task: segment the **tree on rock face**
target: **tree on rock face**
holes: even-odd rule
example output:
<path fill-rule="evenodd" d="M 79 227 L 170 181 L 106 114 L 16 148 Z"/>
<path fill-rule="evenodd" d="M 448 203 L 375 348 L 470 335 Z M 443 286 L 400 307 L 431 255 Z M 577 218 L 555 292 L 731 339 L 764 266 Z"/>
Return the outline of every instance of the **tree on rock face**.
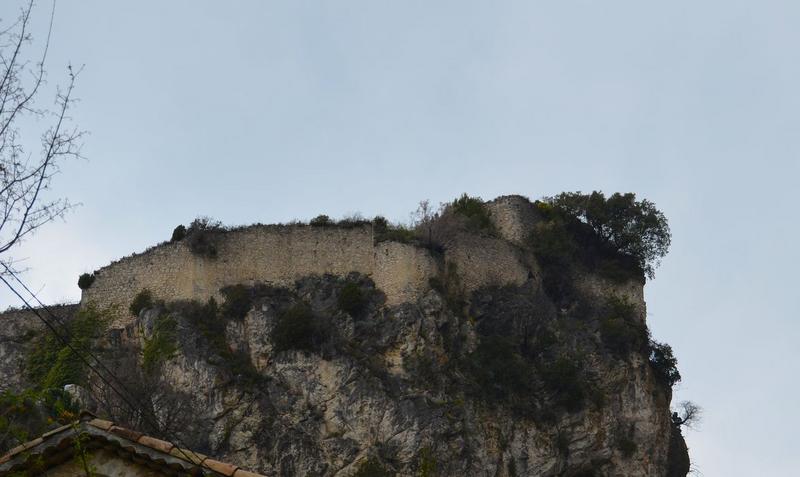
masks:
<path fill-rule="evenodd" d="M 45 62 L 52 28 L 53 12 L 50 17 L 50 28 L 41 51 L 32 55 L 27 52 L 33 41 L 30 32 L 34 4 L 31 0 L 21 10 L 16 23 L 0 28 L 0 263 L 9 264 L 8 251 L 47 222 L 64 215 L 72 206 L 66 199 L 46 197 L 46 192 L 63 159 L 80 157 L 80 142 L 84 133 L 69 125 L 68 110 L 74 102 L 73 93 L 77 72 L 68 66 L 66 87 L 57 89 L 54 106 L 50 109 L 39 107 L 39 97 L 46 80 Z M 31 119 L 42 120 L 49 125 L 42 131 L 31 131 L 27 125 Z M 32 151 L 30 139 L 39 136 L 39 151 Z"/>
<path fill-rule="evenodd" d="M 560 213 L 578 220 L 588 225 L 599 239 L 620 254 L 633 258 L 641 269 L 649 278 L 653 278 L 655 269 L 660 263 L 660 259 L 667 254 L 671 241 L 671 235 L 666 217 L 648 200 L 637 201 L 634 193 L 616 193 L 607 198 L 602 192 L 595 191 L 590 194 L 583 194 L 579 192 L 560 194 L 546 200 Z"/>

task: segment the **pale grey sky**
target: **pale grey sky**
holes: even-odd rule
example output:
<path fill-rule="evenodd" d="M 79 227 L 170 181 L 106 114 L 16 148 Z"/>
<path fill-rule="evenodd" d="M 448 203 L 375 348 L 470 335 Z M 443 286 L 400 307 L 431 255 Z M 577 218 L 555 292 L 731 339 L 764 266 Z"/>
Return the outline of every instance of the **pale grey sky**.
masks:
<path fill-rule="evenodd" d="M 560 1 L 556 2 L 382 1 L 237 2 L 60 0 L 49 63 L 51 87 L 68 61 L 86 65 L 76 92 L 82 99 L 73 116 L 90 133 L 84 151 L 89 161 L 69 163 L 54 184 L 56 192 L 83 203 L 65 222 L 49 225 L 15 253 L 32 269 L 25 278 L 49 300 L 77 299 L 77 275 L 168 238 L 174 226 L 206 214 L 230 224 L 283 221 L 356 212 L 404 221 L 419 200 L 447 201 L 464 191 L 487 198 L 513 193 L 537 197 L 567 190 L 632 191 L 655 202 L 669 217 L 674 237 L 672 251 L 645 290 L 653 336 L 674 346 L 684 379 L 674 398 L 694 400 L 706 410 L 701 430 L 687 434 L 695 466 L 706 476 L 796 475 L 800 460 L 796 444 L 800 327 L 795 319 L 798 307 L 797 188 L 800 175 L 800 3 L 791 1 Z M 37 13 L 38 31 L 43 27 L 48 3 L 42 2 Z M 7 20 L 16 1 L 6 0 L 0 13 Z M 8 293 L 0 293 L 0 308 L 13 303 Z"/>

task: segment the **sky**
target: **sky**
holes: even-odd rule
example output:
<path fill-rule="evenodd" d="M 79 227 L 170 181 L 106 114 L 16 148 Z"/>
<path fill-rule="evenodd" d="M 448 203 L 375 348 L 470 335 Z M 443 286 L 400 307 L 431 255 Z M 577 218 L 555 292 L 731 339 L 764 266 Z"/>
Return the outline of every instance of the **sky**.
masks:
<path fill-rule="evenodd" d="M 490 1 L 243 1 L 233 2 L 60 0 L 57 7 L 49 58 L 49 89 L 65 80 L 66 64 L 84 65 L 75 94 L 82 100 L 71 112 L 76 124 L 88 131 L 83 152 L 87 159 L 68 162 L 54 180 L 52 193 L 82 204 L 62 220 L 48 225 L 13 253 L 29 269 L 24 279 L 49 302 L 78 300 L 77 276 L 169 238 L 174 227 L 202 214 L 232 225 L 308 219 L 322 213 L 336 217 L 357 212 L 405 222 L 420 200 L 448 201 L 464 192 L 488 199 L 512 193 L 536 198 L 566 191 L 629 191 L 655 202 L 671 221 L 673 248 L 646 289 L 649 325 L 655 338 L 673 345 L 683 377 L 673 401 L 691 400 L 704 408 L 704 422 L 686 435 L 695 469 L 703 476 L 795 475 L 800 464 L 795 438 L 800 421 L 797 409 L 800 329 L 797 319 L 798 222 L 796 218 L 800 180 L 800 3 L 793 1 Z M 35 12 L 35 34 L 42 39 L 50 5 L 43 0 Z M 13 17 L 18 0 L 7 0 L 0 7 L 4 26 Z M 17 304 L 7 292 L 0 292 L 0 309 Z"/>

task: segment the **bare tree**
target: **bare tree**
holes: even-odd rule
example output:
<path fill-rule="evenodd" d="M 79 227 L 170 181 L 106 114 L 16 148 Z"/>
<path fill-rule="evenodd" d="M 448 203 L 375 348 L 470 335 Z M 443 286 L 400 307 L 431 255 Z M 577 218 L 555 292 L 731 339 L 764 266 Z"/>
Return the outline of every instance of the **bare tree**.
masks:
<path fill-rule="evenodd" d="M 672 419 L 674 426 L 685 426 L 688 428 L 693 429 L 700 423 L 702 414 L 702 408 L 691 401 L 682 401 L 679 405 L 679 410 L 672 413 Z"/>
<path fill-rule="evenodd" d="M 27 50 L 33 45 L 31 26 L 34 1 L 30 0 L 21 10 L 16 21 L 5 29 L 0 30 L 0 263 L 10 264 L 11 260 L 7 252 L 43 225 L 64 215 L 73 205 L 66 199 L 45 197 L 53 176 L 58 173 L 63 159 L 79 157 L 83 132 L 70 125 L 69 109 L 74 104 L 73 91 L 78 72 L 68 65 L 66 88 L 56 88 L 54 106 L 42 107 L 37 104 L 46 80 L 45 63 L 49 46 L 55 9 L 55 1 L 52 5 L 46 39 L 40 52 L 30 55 Z M 46 124 L 41 132 L 28 130 L 32 118 Z M 36 140 L 32 136 L 39 136 L 39 151 L 32 152 Z"/>

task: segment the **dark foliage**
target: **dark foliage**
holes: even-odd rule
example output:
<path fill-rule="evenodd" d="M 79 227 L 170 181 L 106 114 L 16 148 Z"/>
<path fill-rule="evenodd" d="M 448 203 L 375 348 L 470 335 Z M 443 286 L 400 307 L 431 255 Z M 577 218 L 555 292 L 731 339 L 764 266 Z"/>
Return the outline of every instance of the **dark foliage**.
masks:
<path fill-rule="evenodd" d="M 198 256 L 209 258 L 215 258 L 218 252 L 217 247 L 217 239 L 220 234 L 225 231 L 221 224 L 204 217 L 193 220 L 186 232 L 186 241 L 192 253 Z"/>
<path fill-rule="evenodd" d="M 636 352 L 648 355 L 649 333 L 645 323 L 639 317 L 635 306 L 623 298 L 612 296 L 607 301 L 601 313 L 600 322 L 601 338 L 607 350 L 615 356 L 623 358 L 632 352 Z"/>
<path fill-rule="evenodd" d="M 274 346 L 276 351 L 298 350 L 312 352 L 321 352 L 324 346 L 328 344 L 332 338 L 332 330 L 327 318 L 317 317 L 306 303 L 297 303 L 282 313 L 276 321 L 272 336 Z"/>
<path fill-rule="evenodd" d="M 576 412 L 583 409 L 587 395 L 587 389 L 583 379 L 581 368 L 574 358 L 569 358 L 561 356 L 550 362 L 543 363 L 538 367 L 543 381 L 548 389 L 554 396 L 555 403 L 570 412 Z"/>
<path fill-rule="evenodd" d="M 250 361 L 250 356 L 240 350 L 232 350 L 226 340 L 226 317 L 221 311 L 220 307 L 212 297 L 204 304 L 196 302 L 179 302 L 171 303 L 168 308 L 170 312 L 176 312 L 187 319 L 191 329 L 196 330 L 210 349 L 213 355 L 209 362 L 229 371 L 235 378 L 250 383 L 256 382 L 261 378 Z"/>
<path fill-rule="evenodd" d="M 253 288 L 240 284 L 224 287 L 220 291 L 224 298 L 222 309 L 222 313 L 225 317 L 237 320 L 241 320 L 245 318 L 246 314 L 251 310 L 255 293 Z"/>
<path fill-rule="evenodd" d="M 659 382 L 668 387 L 672 387 L 681 380 L 681 375 L 677 368 L 677 360 L 670 345 L 652 340 L 650 342 L 650 351 L 649 362 L 656 378 Z"/>
<path fill-rule="evenodd" d="M 72 349 L 94 350 L 97 341 L 105 332 L 108 322 L 101 312 L 91 306 L 80 310 L 66 325 L 67 329 L 65 335 L 69 345 L 65 344 L 53 335 L 48 333 L 40 337 L 28 356 L 25 369 L 28 381 L 32 383 L 35 391 L 41 391 L 53 389 L 61 389 L 68 384 L 85 384 L 87 375 L 85 365 L 81 357 L 75 354 Z"/>
<path fill-rule="evenodd" d="M 373 227 L 374 239 L 376 243 L 387 241 L 392 241 L 404 243 L 414 243 L 418 242 L 417 235 L 415 231 L 402 225 L 397 225 L 389 223 L 388 220 L 381 216 L 377 216 L 372 220 Z"/>
<path fill-rule="evenodd" d="M 162 363 L 173 357 L 178 350 L 177 339 L 177 321 L 171 316 L 161 315 L 155 321 L 152 334 L 149 338 L 144 337 L 144 343 L 142 349 L 142 367 L 145 372 L 152 375 L 158 370 Z"/>
<path fill-rule="evenodd" d="M 353 316 L 360 314 L 366 305 L 366 298 L 359 285 L 353 282 L 347 282 L 341 290 L 337 301 L 339 309 Z"/>
<path fill-rule="evenodd" d="M 546 200 L 561 216 L 574 219 L 587 226 L 592 232 L 597 241 L 597 248 L 601 252 L 598 262 L 601 267 L 611 267 L 614 272 L 623 272 L 625 267 L 617 267 L 613 255 L 607 251 L 616 253 L 619 259 L 633 263 L 651 279 L 654 275 L 654 271 L 668 251 L 671 240 L 671 235 L 666 217 L 648 200 L 637 201 L 634 193 L 616 193 L 606 199 L 602 192 L 595 191 L 590 194 L 572 193 L 564 193 Z M 614 266 L 622 270 L 613 270 Z"/>
<path fill-rule="evenodd" d="M 462 196 L 455 200 L 446 207 L 446 211 L 449 211 L 466 219 L 466 223 L 471 230 L 494 233 L 495 229 L 490 217 L 489 213 L 480 197 L 470 197 L 465 192 Z"/>
<path fill-rule="evenodd" d="M 153 296 L 150 290 L 145 288 L 138 293 L 134 298 L 130 304 L 129 309 L 132 315 L 138 316 L 142 310 L 150 308 L 154 305 L 154 301 Z"/>
<path fill-rule="evenodd" d="M 79 409 L 72 403 L 69 396 L 62 389 L 49 389 L 37 391 L 28 389 L 20 392 L 5 391 L 0 394 L 0 455 L 16 446 L 32 439 L 57 426 L 71 423 L 77 417 Z"/>
<path fill-rule="evenodd" d="M 310 220 L 309 224 L 312 226 L 322 227 L 335 225 L 334 221 L 328 216 L 323 214 L 321 214 L 316 217 Z"/>
<path fill-rule="evenodd" d="M 177 242 L 182 240 L 186 237 L 187 231 L 186 227 L 183 225 L 177 225 L 173 231 L 171 237 L 170 242 Z"/>
<path fill-rule="evenodd" d="M 94 274 L 84 273 L 79 276 L 78 283 L 79 288 L 82 290 L 88 289 L 94 282 L 96 278 Z"/>
<path fill-rule="evenodd" d="M 497 336 L 489 336 L 481 339 L 480 343 L 470 358 L 470 371 L 478 386 L 479 392 L 490 401 L 503 401 L 518 400 L 530 394 L 532 390 L 532 378 L 535 374 L 534 368 L 522 357 L 517 348 L 508 339 Z"/>

